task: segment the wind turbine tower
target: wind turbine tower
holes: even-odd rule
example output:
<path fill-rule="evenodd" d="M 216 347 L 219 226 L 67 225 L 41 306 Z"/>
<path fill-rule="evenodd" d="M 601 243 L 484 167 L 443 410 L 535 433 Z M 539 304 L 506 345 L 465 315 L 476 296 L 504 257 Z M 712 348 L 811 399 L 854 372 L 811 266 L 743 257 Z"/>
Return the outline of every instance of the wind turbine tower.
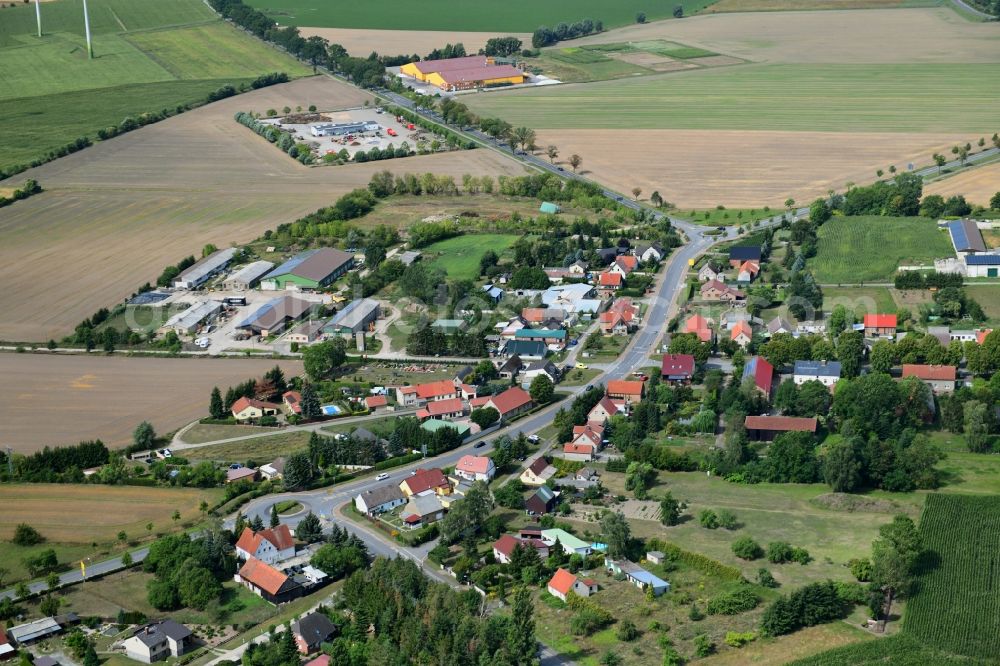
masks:
<path fill-rule="evenodd" d="M 36 18 L 38 38 L 42 38 L 42 28 L 41 23 L 40 8 L 41 0 L 35 0 Z"/>
<path fill-rule="evenodd" d="M 93 53 L 89 21 L 89 16 L 87 8 L 87 0 L 83 0 L 83 4 L 86 36 L 88 56 L 91 60 L 93 57 Z"/>

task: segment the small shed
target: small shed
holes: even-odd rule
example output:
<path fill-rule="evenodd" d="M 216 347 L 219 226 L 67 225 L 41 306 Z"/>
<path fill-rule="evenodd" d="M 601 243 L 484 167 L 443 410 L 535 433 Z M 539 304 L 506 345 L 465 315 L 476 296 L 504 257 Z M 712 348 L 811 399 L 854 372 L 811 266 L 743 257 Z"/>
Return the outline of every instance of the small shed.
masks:
<path fill-rule="evenodd" d="M 646 553 L 646 561 L 657 564 L 662 564 L 665 559 L 665 554 L 660 551 L 650 551 Z"/>
<path fill-rule="evenodd" d="M 554 203 L 548 202 L 543 202 L 540 206 L 539 210 L 541 213 L 552 214 L 558 214 L 561 210 L 560 206 Z"/>

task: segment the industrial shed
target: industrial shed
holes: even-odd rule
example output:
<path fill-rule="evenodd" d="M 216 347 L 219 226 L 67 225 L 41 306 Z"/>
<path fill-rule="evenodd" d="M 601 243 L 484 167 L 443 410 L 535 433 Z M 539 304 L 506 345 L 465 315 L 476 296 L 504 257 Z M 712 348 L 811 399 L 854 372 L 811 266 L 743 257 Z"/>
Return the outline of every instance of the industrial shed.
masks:
<path fill-rule="evenodd" d="M 282 331 L 289 323 L 299 320 L 310 311 L 312 304 L 309 302 L 290 295 L 286 295 L 274 299 L 266 303 L 237 325 L 236 328 L 251 334 L 266 337 L 274 335 Z"/>
<path fill-rule="evenodd" d="M 173 331 L 179 335 L 189 335 L 198 330 L 202 323 L 218 315 L 223 310 L 223 304 L 218 301 L 209 300 L 195 305 L 184 311 L 174 315 L 161 328 L 161 332 Z"/>
<path fill-rule="evenodd" d="M 174 288 L 187 290 L 199 288 L 212 277 L 226 268 L 232 260 L 236 252 L 236 248 L 230 248 L 219 250 L 204 258 L 191 266 L 178 275 L 173 282 Z"/>
<path fill-rule="evenodd" d="M 335 335 L 352 336 L 360 332 L 369 330 L 371 324 L 378 319 L 380 312 L 380 302 L 366 298 L 353 301 L 324 325 L 321 331 L 328 335 Z"/>
<path fill-rule="evenodd" d="M 234 291 L 246 291 L 251 289 L 258 283 L 261 278 L 274 268 L 274 264 L 268 261 L 260 260 L 247 265 L 232 273 L 224 282 L 224 289 Z"/>
<path fill-rule="evenodd" d="M 354 258 L 352 254 L 332 248 L 323 248 L 303 252 L 286 261 L 278 267 L 263 277 L 260 288 L 267 290 L 294 289 L 321 289 L 328 286 L 354 266 Z"/>
<path fill-rule="evenodd" d="M 525 83 L 526 75 L 511 65 L 499 65 L 490 57 L 479 55 L 456 58 L 413 62 L 401 66 L 400 73 L 418 80 L 448 91 L 517 84 Z"/>

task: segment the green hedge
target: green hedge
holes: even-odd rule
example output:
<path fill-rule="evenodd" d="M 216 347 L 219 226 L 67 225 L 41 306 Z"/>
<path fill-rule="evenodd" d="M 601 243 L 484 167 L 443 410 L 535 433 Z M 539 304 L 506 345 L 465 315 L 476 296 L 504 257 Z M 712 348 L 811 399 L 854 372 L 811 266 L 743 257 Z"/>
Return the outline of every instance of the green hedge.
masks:
<path fill-rule="evenodd" d="M 647 540 L 647 550 L 658 550 L 664 553 L 667 558 L 683 563 L 704 573 L 726 580 L 736 581 L 744 579 L 739 569 L 724 564 L 700 554 L 684 550 L 677 546 L 658 539 Z"/>
<path fill-rule="evenodd" d="M 376 463 L 374 469 L 378 471 L 392 468 L 408 464 L 417 460 L 419 460 L 423 457 L 423 453 L 416 453 L 392 458 Z"/>

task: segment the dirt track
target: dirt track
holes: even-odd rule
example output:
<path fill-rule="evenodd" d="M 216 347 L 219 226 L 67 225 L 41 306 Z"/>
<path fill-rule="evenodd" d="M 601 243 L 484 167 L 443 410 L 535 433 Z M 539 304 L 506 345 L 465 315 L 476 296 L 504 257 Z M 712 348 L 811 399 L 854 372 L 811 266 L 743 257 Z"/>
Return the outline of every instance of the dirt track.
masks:
<path fill-rule="evenodd" d="M 0 442 L 20 453 L 34 452 L 48 445 L 65 445 L 98 438 L 110 446 L 120 447 L 130 442 L 133 429 L 143 420 L 150 421 L 158 433 L 165 433 L 206 415 L 211 389 L 218 385 L 223 392 L 229 386 L 262 374 L 277 364 L 281 366 L 287 377 L 302 373 L 301 362 L 252 359 L 150 358 L 98 355 L 62 356 L 4 353 L 0 357 L 0 373 L 10 390 L 0 405 Z"/>
<path fill-rule="evenodd" d="M 806 64 L 811 63 L 996 63 L 1000 57 L 994 24 L 968 22 L 947 8 L 882 9 L 800 12 L 772 12 L 706 15 L 630 26 L 573 41 L 574 45 L 657 39 L 667 39 L 758 62 Z"/>
<path fill-rule="evenodd" d="M 340 44 L 353 56 L 366 57 L 373 51 L 386 55 L 416 54 L 424 57 L 436 48 L 441 48 L 448 44 L 462 43 L 467 53 L 474 54 L 484 47 L 487 40 L 501 35 L 491 32 L 414 31 L 399 30 L 331 28 L 313 27 L 301 27 L 299 30 L 303 37 L 317 35 L 328 39 L 331 43 Z M 531 33 L 503 33 L 503 36 L 514 36 L 521 39 L 525 48 L 531 48 Z"/>
<path fill-rule="evenodd" d="M 582 170 L 590 177 L 625 193 L 640 186 L 646 199 L 655 189 L 667 200 L 685 208 L 708 208 L 721 204 L 731 207 L 781 206 L 790 195 L 801 203 L 826 194 L 829 188 L 842 190 L 848 181 L 862 183 L 874 180 L 876 168 L 887 170 L 891 163 L 904 170 L 908 162 L 929 163 L 932 152 L 943 151 L 965 137 L 946 135 L 879 133 L 860 134 L 809 132 L 670 130 L 552 130 L 539 133 L 538 145 L 558 145 L 562 161 L 575 152 L 583 158 Z"/>
<path fill-rule="evenodd" d="M 947 197 L 954 195 L 964 195 L 971 204 L 988 206 L 991 198 L 995 193 L 1000 192 L 1000 163 L 994 163 L 989 165 L 967 170 L 957 175 L 924 186 L 924 194 L 938 194 Z"/>
<path fill-rule="evenodd" d="M 250 240 L 266 230 L 332 203 L 341 193 L 366 184 L 375 171 L 428 172 L 453 175 L 516 174 L 524 172 L 519 164 L 488 150 L 475 150 L 340 167 L 311 168 L 303 166 L 233 120 L 235 111 L 316 105 L 325 110 L 357 106 L 371 97 L 362 91 L 318 76 L 257 91 L 219 102 L 100 144 L 15 177 L 9 183 L 16 184 L 35 177 L 47 192 L 5 208 L 0 216 L 0 285 L 0 341 L 43 341 L 68 334 L 74 325 L 100 308 L 118 303 L 144 282 L 154 280 L 164 267 L 190 254 L 197 255 L 206 242 L 221 247 Z"/>

